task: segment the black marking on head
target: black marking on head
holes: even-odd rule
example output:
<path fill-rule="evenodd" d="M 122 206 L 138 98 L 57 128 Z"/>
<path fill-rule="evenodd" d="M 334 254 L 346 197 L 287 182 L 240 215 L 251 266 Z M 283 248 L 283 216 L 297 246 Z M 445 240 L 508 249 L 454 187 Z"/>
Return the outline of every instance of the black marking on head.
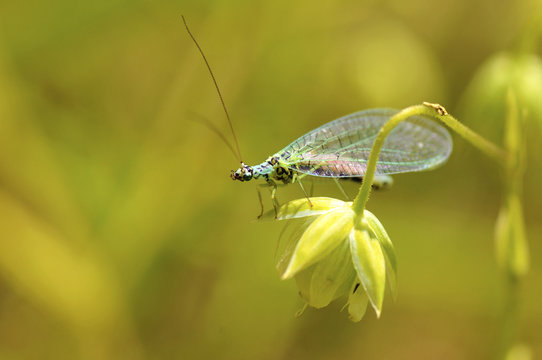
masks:
<path fill-rule="evenodd" d="M 253 168 L 243 163 L 241 163 L 241 167 L 235 171 L 232 170 L 231 174 L 231 178 L 234 180 L 244 181 L 248 181 L 252 179 L 253 177 Z"/>
<path fill-rule="evenodd" d="M 253 177 L 253 171 L 252 167 L 248 166 L 244 164 L 243 163 L 243 168 L 244 172 L 243 177 L 244 181 L 248 181 L 252 179 Z"/>

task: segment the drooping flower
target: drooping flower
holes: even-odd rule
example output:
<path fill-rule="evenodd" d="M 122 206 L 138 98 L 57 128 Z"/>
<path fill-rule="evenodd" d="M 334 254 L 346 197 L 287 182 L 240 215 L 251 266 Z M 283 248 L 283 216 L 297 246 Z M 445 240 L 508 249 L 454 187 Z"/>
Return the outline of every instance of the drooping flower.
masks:
<path fill-rule="evenodd" d="M 282 279 L 295 278 L 302 298 L 307 305 L 317 308 L 325 307 L 332 301 L 342 297 L 347 298 L 348 312 L 352 321 L 361 321 L 369 302 L 378 316 L 380 316 L 384 297 L 386 279 L 394 296 L 396 291 L 396 260 L 393 246 L 384 228 L 376 217 L 366 209 L 359 217 L 352 208 L 352 203 L 330 198 L 310 198 L 312 205 L 305 199 L 290 201 L 277 209 L 276 219 L 281 220 L 300 218 L 306 218 L 305 224 L 298 230 L 296 239 L 287 247 L 277 266 Z M 269 219 L 275 218 L 275 211 L 270 211 L 263 217 Z"/>

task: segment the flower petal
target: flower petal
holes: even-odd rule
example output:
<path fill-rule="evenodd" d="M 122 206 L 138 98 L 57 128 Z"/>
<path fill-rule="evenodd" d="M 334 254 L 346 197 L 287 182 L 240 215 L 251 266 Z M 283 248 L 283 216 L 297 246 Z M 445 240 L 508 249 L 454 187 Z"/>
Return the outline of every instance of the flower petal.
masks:
<path fill-rule="evenodd" d="M 348 242 L 344 241 L 330 254 L 314 265 L 310 285 L 309 305 L 317 308 L 321 308 L 326 306 L 333 300 L 348 293 L 352 284 L 356 278 L 356 273 L 350 260 Z"/>
<path fill-rule="evenodd" d="M 280 206 L 275 213 L 274 209 L 263 214 L 260 220 L 265 221 L 284 220 L 324 214 L 330 210 L 337 208 L 344 207 L 349 204 L 333 198 L 323 197 L 310 198 L 310 204 L 307 198 L 294 200 L 286 203 Z"/>
<path fill-rule="evenodd" d="M 354 214 L 351 208 L 347 207 L 343 207 L 331 211 L 318 217 L 306 230 L 298 242 L 288 266 L 282 275 L 283 280 L 294 276 L 300 271 L 315 263 L 329 254 L 342 242 L 346 240 L 353 226 L 353 220 Z"/>
<path fill-rule="evenodd" d="M 363 218 L 363 224 L 359 227 L 354 227 L 350 234 L 350 243 L 353 265 L 362 284 L 377 315 L 380 316 L 384 295 L 386 278 L 385 259 L 380 243 L 371 233 L 367 224 Z"/>
<path fill-rule="evenodd" d="M 292 258 L 299 240 L 307 229 L 317 217 L 316 216 L 299 219 L 293 219 L 289 222 L 287 222 L 283 231 L 290 225 L 293 224 L 291 233 L 288 237 L 285 247 L 276 266 L 279 274 L 283 274 L 286 270 L 291 261 Z"/>
<path fill-rule="evenodd" d="M 368 224 L 375 236 L 379 241 L 386 258 L 386 276 L 393 298 L 396 299 L 397 295 L 397 262 L 394 247 L 385 229 L 376 216 L 369 211 L 365 210 L 364 214 Z"/>
<path fill-rule="evenodd" d="M 315 265 L 313 265 L 295 275 L 295 280 L 301 297 L 305 302 L 306 304 L 310 305 L 311 302 L 310 297 L 310 291 L 312 276 L 314 271 Z"/>
<path fill-rule="evenodd" d="M 350 320 L 354 322 L 358 322 L 362 319 L 365 314 L 368 303 L 368 297 L 366 293 L 360 287 L 358 283 L 356 285 L 349 295 L 348 304 L 348 308 L 349 316 Z"/>

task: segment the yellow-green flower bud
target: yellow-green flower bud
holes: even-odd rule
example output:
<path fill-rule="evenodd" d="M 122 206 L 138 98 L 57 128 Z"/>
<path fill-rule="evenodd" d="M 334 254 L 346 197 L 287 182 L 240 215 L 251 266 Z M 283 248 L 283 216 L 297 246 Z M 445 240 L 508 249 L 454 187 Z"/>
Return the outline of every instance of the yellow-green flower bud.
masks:
<path fill-rule="evenodd" d="M 380 316 L 384 295 L 386 279 L 391 280 L 390 287 L 395 294 L 396 262 L 393 246 L 384 228 L 375 216 L 365 209 L 363 217 L 358 217 L 352 208 L 352 203 L 329 198 L 311 198 L 312 208 L 306 199 L 294 200 L 278 208 L 275 216 L 278 220 L 304 217 L 308 219 L 293 246 L 288 247 L 277 267 L 283 279 L 295 278 L 303 300 L 309 305 L 316 308 L 325 307 L 332 301 L 340 297 L 346 297 L 351 321 L 359 321 L 363 316 L 369 301 L 377 315 Z M 274 210 L 264 215 L 264 219 L 275 218 Z"/>

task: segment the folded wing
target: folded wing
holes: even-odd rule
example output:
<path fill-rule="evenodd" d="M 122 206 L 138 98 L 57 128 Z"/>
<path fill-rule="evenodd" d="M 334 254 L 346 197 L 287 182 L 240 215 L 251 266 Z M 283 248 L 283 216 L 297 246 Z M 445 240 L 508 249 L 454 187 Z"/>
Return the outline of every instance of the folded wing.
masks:
<path fill-rule="evenodd" d="M 355 177 L 364 176 L 372 145 L 381 127 L 399 111 L 391 109 L 372 109 L 351 114 L 338 119 L 322 126 L 304 135 L 279 152 L 285 165 L 292 169 L 309 175 L 325 177 Z M 400 123 L 387 137 L 380 153 L 376 171 L 376 175 L 392 174 L 433 169 L 446 161 L 452 151 L 452 141 L 449 133 L 445 128 L 429 118 L 422 116 L 414 116 Z"/>

